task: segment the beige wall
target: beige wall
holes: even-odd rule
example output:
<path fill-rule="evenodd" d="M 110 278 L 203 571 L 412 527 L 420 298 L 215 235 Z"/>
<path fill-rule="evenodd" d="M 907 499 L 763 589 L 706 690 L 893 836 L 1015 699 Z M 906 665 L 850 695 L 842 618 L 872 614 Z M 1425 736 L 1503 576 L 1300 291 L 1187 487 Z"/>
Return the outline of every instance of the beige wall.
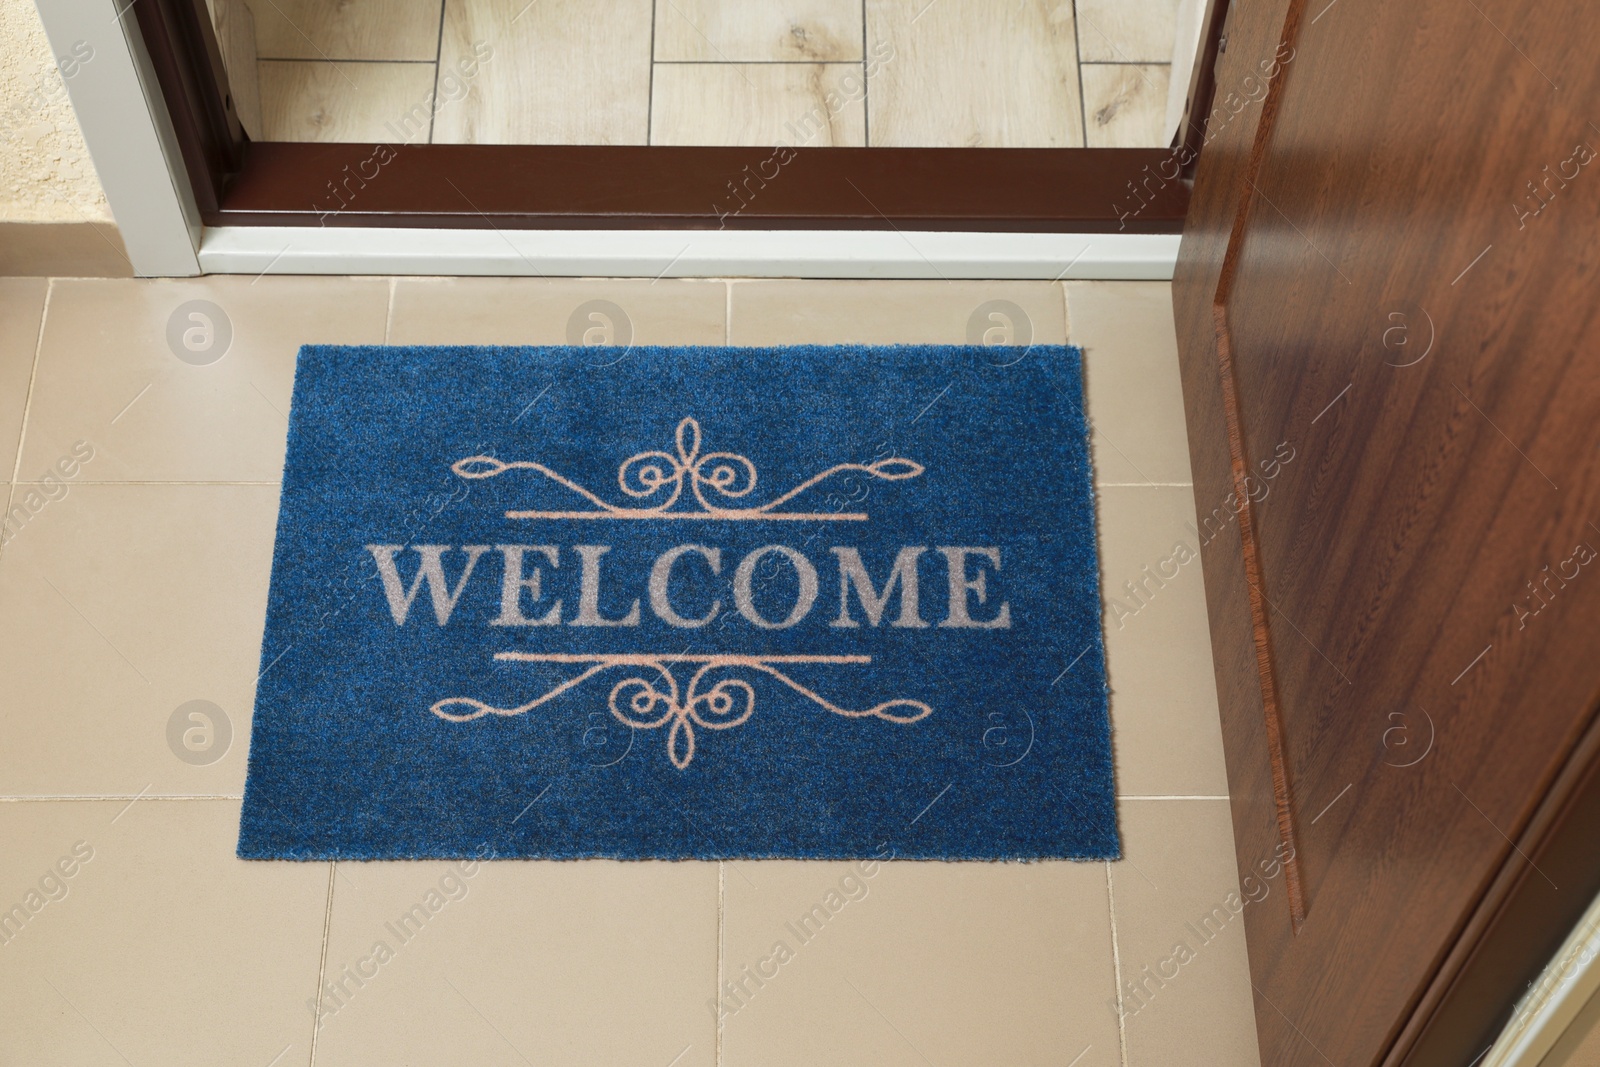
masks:
<path fill-rule="evenodd" d="M 110 221 L 111 215 L 67 97 L 61 73 L 56 65 L 32 0 L 0 0 L 0 222 L 69 222 Z"/>

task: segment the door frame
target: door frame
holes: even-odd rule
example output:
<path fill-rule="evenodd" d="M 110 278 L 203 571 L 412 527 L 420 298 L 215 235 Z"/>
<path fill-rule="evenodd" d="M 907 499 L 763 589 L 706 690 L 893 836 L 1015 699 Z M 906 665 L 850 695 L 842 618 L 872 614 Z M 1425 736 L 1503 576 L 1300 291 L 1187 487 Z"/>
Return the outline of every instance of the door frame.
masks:
<path fill-rule="evenodd" d="M 62 55 L 91 28 L 120 62 L 89 65 L 67 85 L 137 274 L 274 273 L 473 273 L 548 275 L 881 277 L 1170 278 L 1186 208 L 1193 153 L 1183 149 L 784 149 L 569 146 L 471 146 L 251 143 L 236 116 L 204 0 L 86 0 L 40 10 L 55 51 Z"/>
<path fill-rule="evenodd" d="M 37 10 L 133 271 L 139 276 L 190 276 L 201 272 L 198 256 L 203 226 L 196 200 L 185 171 L 173 163 L 182 158 L 174 126 L 156 88 L 156 74 L 131 13 L 114 0 L 79 0 L 69 3 L 41 3 Z"/>

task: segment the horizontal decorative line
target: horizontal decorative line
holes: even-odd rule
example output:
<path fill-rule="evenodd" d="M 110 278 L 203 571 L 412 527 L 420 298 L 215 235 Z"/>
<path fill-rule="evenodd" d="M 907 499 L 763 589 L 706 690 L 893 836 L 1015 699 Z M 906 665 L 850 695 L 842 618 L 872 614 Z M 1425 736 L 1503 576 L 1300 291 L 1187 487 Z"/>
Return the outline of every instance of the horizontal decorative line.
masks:
<path fill-rule="evenodd" d="M 70 794 L 48 795 L 14 795 L 0 796 L 0 803 L 96 802 L 139 801 L 242 801 L 242 795 L 210 794 L 182 794 L 166 795 L 145 793 L 141 794 Z"/>
<path fill-rule="evenodd" d="M 540 511 L 517 509 L 504 512 L 507 519 L 571 519 L 598 518 L 648 520 L 652 518 L 722 520 L 866 521 L 866 513 L 797 513 L 780 510 L 791 500 L 835 475 L 858 471 L 886 481 L 900 481 L 918 477 L 926 470 L 913 460 L 891 456 L 868 463 L 840 462 L 814 475 L 774 499 L 758 506 L 738 508 L 720 506 L 705 497 L 707 489 L 722 498 L 741 498 L 753 491 L 758 478 L 756 466 L 747 457 L 731 452 L 702 452 L 701 426 L 693 417 L 684 417 L 674 432 L 675 454 L 653 449 L 636 453 L 619 464 L 616 477 L 621 491 L 636 499 L 654 499 L 652 506 L 620 507 L 540 462 L 528 460 L 507 461 L 481 454 L 457 460 L 450 468 L 460 477 L 477 481 L 520 470 L 533 470 L 589 501 L 595 507 L 582 511 Z M 686 489 L 697 500 L 698 510 L 672 511 Z"/>
<path fill-rule="evenodd" d="M 281 480 L 259 480 L 255 481 L 233 480 L 206 480 L 184 479 L 156 480 L 105 480 L 74 478 L 68 484 L 75 486 L 165 486 L 232 487 L 236 486 L 280 488 Z M 22 479 L 10 484 L 20 487 L 29 487 L 53 484 L 29 479 Z"/>
<path fill-rule="evenodd" d="M 600 663 L 643 666 L 664 663 L 715 663 L 729 665 L 755 665 L 773 663 L 865 664 L 871 662 L 871 657 L 864 655 L 818 655 L 662 654 L 636 653 L 602 654 L 530 653 L 513 651 L 506 651 L 495 654 L 495 660 L 560 663 Z"/>
<path fill-rule="evenodd" d="M 583 669 L 528 702 L 514 707 L 496 706 L 469 696 L 452 696 L 436 701 L 430 709 L 437 717 L 460 724 L 488 716 L 515 717 L 533 711 L 603 673 L 619 668 L 640 669 L 645 676 L 625 677 L 610 688 L 605 705 L 615 719 L 634 730 L 664 729 L 669 759 L 681 771 L 694 762 L 698 730 L 717 732 L 744 725 L 755 711 L 756 689 L 750 680 L 733 675 L 707 684 L 707 677 L 728 668 L 741 668 L 776 681 L 830 713 L 850 719 L 875 718 L 904 726 L 932 715 L 932 707 L 918 700 L 890 699 L 869 708 L 854 709 L 838 706 L 788 675 L 777 665 L 866 664 L 873 662 L 867 655 L 631 653 L 585 654 L 504 651 L 495 655 L 494 659 L 581 665 Z M 697 664 L 686 684 L 673 674 L 677 664 Z"/>
<path fill-rule="evenodd" d="M 864 513 L 808 513 L 718 514 L 714 512 L 662 512 L 638 509 L 634 510 L 601 512 L 579 511 L 536 511 L 510 510 L 504 513 L 507 519 L 633 520 L 638 521 L 657 519 L 680 520 L 769 521 L 865 521 L 870 517 Z"/>

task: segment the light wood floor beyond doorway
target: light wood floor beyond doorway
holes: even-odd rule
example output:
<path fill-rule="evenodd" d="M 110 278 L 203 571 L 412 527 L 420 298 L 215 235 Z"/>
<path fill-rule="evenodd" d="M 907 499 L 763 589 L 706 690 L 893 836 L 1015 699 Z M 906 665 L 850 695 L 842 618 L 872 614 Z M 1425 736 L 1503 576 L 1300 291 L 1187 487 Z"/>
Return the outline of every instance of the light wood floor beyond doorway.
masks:
<path fill-rule="evenodd" d="M 1280 884 L 1241 905 L 1214 683 L 1169 288 L 1166 283 L 308 278 L 267 275 L 170 280 L 0 279 L 0 503 L 7 506 L 0 571 L 0 1064 L 165 1067 L 518 1067 L 526 1064 L 601 1067 L 1258 1067 L 1241 909 L 1282 907 Z M 1009 301 L 1036 342 L 1083 345 L 1099 523 L 1119 815 L 1126 858 L 1115 862 L 884 863 L 865 877 L 836 862 L 490 862 L 464 871 L 444 862 L 245 862 L 234 857 L 297 350 L 301 344 L 559 344 L 597 299 L 614 304 L 635 344 L 962 343 L 979 308 Z M 197 307 L 230 337 L 221 358 L 200 366 L 178 340 Z M 211 704 L 211 734 L 184 738 L 198 724 L 178 712 L 193 700 Z M 805 942 L 788 929 L 819 906 L 833 911 Z M 515 426 L 484 426 L 485 434 L 515 442 Z M 708 1002 L 734 997 L 720 1025 Z M 777 941 L 793 953 L 773 972 Z"/>
<path fill-rule="evenodd" d="M 533 144 L 945 147 L 1147 147 L 1161 145 L 1178 0 L 619 0 L 246 0 L 255 20 L 264 133 L 267 140 Z"/>

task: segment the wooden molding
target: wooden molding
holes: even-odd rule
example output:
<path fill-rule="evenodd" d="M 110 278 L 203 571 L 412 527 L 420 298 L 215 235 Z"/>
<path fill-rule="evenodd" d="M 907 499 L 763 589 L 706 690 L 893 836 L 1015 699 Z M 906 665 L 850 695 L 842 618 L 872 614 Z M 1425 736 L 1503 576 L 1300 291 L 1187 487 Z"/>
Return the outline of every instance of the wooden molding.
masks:
<path fill-rule="evenodd" d="M 209 225 L 412 226 L 479 228 L 899 229 L 933 231 L 1048 232 L 1155 234 L 1179 232 L 1187 208 L 1188 186 L 1182 179 L 1160 177 L 1164 162 L 1172 173 L 1171 153 L 1158 149 L 803 149 L 613 146 L 522 146 L 253 143 L 217 207 L 203 213 Z"/>

